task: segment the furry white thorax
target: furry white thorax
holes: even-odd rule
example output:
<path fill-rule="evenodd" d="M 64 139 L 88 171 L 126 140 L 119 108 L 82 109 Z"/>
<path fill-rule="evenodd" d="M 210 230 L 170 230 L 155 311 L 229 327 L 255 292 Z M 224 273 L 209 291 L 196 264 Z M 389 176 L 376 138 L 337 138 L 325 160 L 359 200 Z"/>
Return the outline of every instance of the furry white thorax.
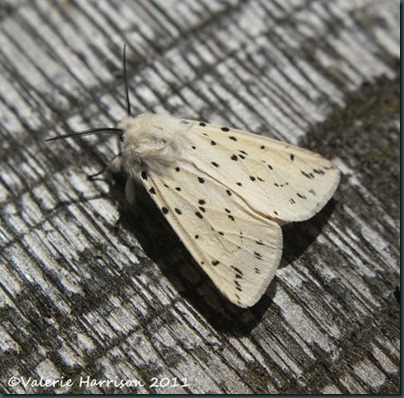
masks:
<path fill-rule="evenodd" d="M 141 171 L 151 171 L 163 175 L 168 172 L 168 167 L 173 165 L 183 158 L 184 149 L 188 140 L 186 134 L 190 127 L 190 122 L 175 118 L 169 115 L 164 115 L 148 113 L 144 113 L 134 117 L 128 117 L 121 121 L 117 127 L 123 130 L 123 149 L 120 164 L 124 170 L 132 177 L 138 179 Z"/>

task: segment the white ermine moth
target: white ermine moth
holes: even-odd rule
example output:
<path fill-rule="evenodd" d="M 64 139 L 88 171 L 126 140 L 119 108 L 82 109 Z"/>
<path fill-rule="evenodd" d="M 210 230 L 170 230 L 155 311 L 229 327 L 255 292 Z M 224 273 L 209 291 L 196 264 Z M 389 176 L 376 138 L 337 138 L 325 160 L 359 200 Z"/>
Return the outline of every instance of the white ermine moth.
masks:
<path fill-rule="evenodd" d="M 100 128 L 53 138 L 51 140 L 107 132 L 117 133 L 123 141 L 123 150 L 108 167 L 112 171 L 126 171 L 127 177 L 127 200 L 132 201 L 134 179 L 142 184 L 191 254 L 224 296 L 239 307 L 249 307 L 255 304 L 265 292 L 280 262 L 283 246 L 281 225 L 291 222 L 307 220 L 321 210 L 333 195 L 339 183 L 340 173 L 332 163 L 318 154 L 282 142 L 224 126 L 218 126 L 196 121 L 175 118 L 168 115 L 146 113 L 131 117 L 126 72 L 125 48 L 124 51 L 124 71 L 128 117 L 121 121 L 116 128 Z"/>

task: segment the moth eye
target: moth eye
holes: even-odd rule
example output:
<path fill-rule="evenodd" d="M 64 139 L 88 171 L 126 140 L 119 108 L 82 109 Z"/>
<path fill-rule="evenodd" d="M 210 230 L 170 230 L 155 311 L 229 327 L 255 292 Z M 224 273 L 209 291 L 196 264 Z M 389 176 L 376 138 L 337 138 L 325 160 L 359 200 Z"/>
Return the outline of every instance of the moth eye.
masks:
<path fill-rule="evenodd" d="M 120 142 L 124 142 L 124 135 L 120 135 L 119 138 L 119 140 Z"/>

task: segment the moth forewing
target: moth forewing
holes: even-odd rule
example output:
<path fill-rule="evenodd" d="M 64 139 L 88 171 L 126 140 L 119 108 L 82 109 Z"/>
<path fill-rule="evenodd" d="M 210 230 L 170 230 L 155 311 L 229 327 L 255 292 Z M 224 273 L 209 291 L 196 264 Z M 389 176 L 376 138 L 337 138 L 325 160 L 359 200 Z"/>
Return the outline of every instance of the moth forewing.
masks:
<path fill-rule="evenodd" d="M 140 180 L 196 261 L 205 271 L 224 296 L 241 307 L 248 307 L 256 303 L 265 291 L 279 264 L 282 251 L 282 235 L 280 225 L 288 222 L 306 220 L 320 210 L 332 196 L 339 182 L 339 172 L 333 164 L 317 154 L 285 143 L 224 126 L 215 126 L 201 122 L 178 119 L 165 115 L 144 114 L 132 119 L 128 119 L 117 126 L 125 131 L 124 136 L 123 166 L 130 176 Z"/>

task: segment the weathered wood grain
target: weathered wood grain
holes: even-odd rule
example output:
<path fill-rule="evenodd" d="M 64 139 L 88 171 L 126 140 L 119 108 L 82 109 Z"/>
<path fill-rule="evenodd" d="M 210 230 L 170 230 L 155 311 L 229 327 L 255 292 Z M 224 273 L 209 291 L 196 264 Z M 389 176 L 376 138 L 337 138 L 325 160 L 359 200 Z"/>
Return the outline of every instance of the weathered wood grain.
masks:
<path fill-rule="evenodd" d="M 399 393 L 400 308 L 393 291 L 399 284 L 399 43 L 399 1 L 359 0 L 314 1 L 220 0 L 86 1 L 6 0 L 0 4 L 0 98 L 1 144 L 0 182 L 1 393 Z M 116 154 L 117 144 L 112 138 L 92 137 L 49 144 L 43 141 L 50 136 L 97 126 L 114 126 L 125 115 L 121 63 L 122 43 L 128 46 L 129 82 L 134 113 L 147 110 L 222 123 L 302 145 L 334 160 L 344 177 L 332 202 L 311 221 L 284 227 L 285 247 L 282 264 L 263 299 L 252 309 L 240 310 L 222 299 L 156 210 L 146 200 L 135 215 L 130 213 L 123 197 L 123 177 L 88 180 L 86 176 L 101 169 Z M 42 379 L 59 383 L 54 387 L 35 386 Z M 178 385 L 164 386 L 165 378 L 178 378 Z M 100 384 L 88 386 L 87 377 Z M 163 386 L 151 386 L 155 377 Z"/>

